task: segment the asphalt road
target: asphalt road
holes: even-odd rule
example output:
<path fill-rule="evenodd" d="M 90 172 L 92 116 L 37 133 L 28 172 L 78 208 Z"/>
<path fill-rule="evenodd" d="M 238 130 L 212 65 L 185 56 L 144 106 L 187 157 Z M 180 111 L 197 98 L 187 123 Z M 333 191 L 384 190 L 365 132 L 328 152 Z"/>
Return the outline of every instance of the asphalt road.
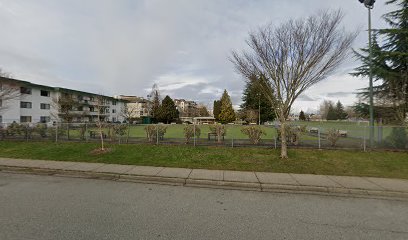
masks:
<path fill-rule="evenodd" d="M 18 174 L 0 173 L 0 240 L 17 239 L 77 239 L 247 239 L 408 239 L 408 202 L 388 200 L 336 197 L 312 195 L 272 193 L 170 186 L 86 179 Z"/>

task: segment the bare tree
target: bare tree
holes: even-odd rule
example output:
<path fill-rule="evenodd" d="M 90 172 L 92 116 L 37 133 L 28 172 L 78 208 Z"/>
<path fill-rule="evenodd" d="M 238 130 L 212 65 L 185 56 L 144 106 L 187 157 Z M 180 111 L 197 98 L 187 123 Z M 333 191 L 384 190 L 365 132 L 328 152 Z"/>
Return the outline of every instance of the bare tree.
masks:
<path fill-rule="evenodd" d="M 292 105 L 299 95 L 310 87 L 324 79 L 338 67 L 347 55 L 353 41 L 357 33 L 350 33 L 341 28 L 340 24 L 343 17 L 342 11 L 328 11 L 316 14 L 305 19 L 291 20 L 277 27 L 269 25 L 249 34 L 247 43 L 251 50 L 240 53 L 233 51 L 231 60 L 234 64 L 237 71 L 249 81 L 259 80 L 262 92 L 269 100 L 281 125 L 281 158 L 287 158 L 287 147 L 285 127 Z"/>
<path fill-rule="evenodd" d="M 19 86 L 18 86 L 8 79 L 6 79 L 11 77 L 11 74 L 4 72 L 0 67 L 0 112 L 7 109 L 8 107 L 8 103 L 9 101 L 20 97 L 21 95 Z"/>
<path fill-rule="evenodd" d="M 334 106 L 336 104 L 332 101 L 328 100 L 324 100 L 320 105 L 319 108 L 319 112 L 321 116 L 322 119 L 327 119 L 327 116 L 329 109 L 330 106 Z"/>
<path fill-rule="evenodd" d="M 131 119 L 133 119 L 136 114 L 138 110 L 136 106 L 132 105 L 131 105 L 128 103 L 126 103 L 124 107 L 121 109 L 121 113 L 120 113 L 122 117 L 126 120 L 128 124 L 131 123 Z M 126 141 L 128 144 L 130 133 L 130 126 L 128 126 L 127 129 L 127 134 Z"/>
<path fill-rule="evenodd" d="M 104 139 L 105 135 L 103 131 L 104 126 L 105 128 L 106 122 L 106 111 L 108 106 L 107 105 L 107 99 L 103 95 L 99 95 L 95 97 L 95 100 L 96 102 L 94 106 L 96 111 L 97 111 L 97 118 L 95 122 L 99 132 L 101 143 L 101 151 L 105 151 L 104 144 Z"/>

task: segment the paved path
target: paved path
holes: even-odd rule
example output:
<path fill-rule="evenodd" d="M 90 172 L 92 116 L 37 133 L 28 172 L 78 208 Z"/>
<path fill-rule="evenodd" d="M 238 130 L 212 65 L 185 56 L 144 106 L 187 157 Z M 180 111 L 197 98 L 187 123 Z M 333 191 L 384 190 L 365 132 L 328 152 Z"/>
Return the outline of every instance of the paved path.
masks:
<path fill-rule="evenodd" d="M 311 192 L 327 194 L 349 194 L 365 196 L 378 196 L 389 197 L 408 198 L 408 180 L 365 177 L 333 176 L 320 175 L 277 173 L 232 171 L 157 167 L 93 163 L 53 161 L 0 158 L 0 170 L 5 171 L 19 171 L 36 173 L 77 176 L 91 178 L 100 178 L 125 181 L 151 182 L 180 185 L 226 188 L 233 188 L 263 191 L 278 191 Z"/>
<path fill-rule="evenodd" d="M 171 186 L 155 184 L 148 184 L 61 177 L 25 174 L 0 173 L 0 240 L 20 240 L 24 239 L 39 240 L 65 240 L 152 239 L 202 240 L 209 239 L 235 240 L 270 239 L 363 239 L 376 240 L 390 239 L 395 240 L 408 239 L 408 202 L 395 200 L 280 193 Z"/>

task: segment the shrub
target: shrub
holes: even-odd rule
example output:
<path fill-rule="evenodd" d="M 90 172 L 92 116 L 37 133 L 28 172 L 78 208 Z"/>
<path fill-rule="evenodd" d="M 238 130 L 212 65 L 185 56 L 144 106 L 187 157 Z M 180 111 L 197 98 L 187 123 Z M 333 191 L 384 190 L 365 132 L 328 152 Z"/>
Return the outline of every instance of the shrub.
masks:
<path fill-rule="evenodd" d="M 189 143 L 191 138 L 195 137 L 194 136 L 194 128 L 195 130 L 195 134 L 196 138 L 199 138 L 201 133 L 201 129 L 197 126 L 193 125 L 186 125 L 184 128 L 184 134 L 186 142 L 187 143 Z"/>
<path fill-rule="evenodd" d="M 158 134 L 159 138 L 163 137 L 166 132 L 167 128 L 166 126 L 162 125 L 148 125 L 143 129 L 145 129 L 147 136 L 147 138 L 149 142 L 154 142 L 152 141 L 157 140 L 157 136 Z"/>
<path fill-rule="evenodd" d="M 331 146 L 331 147 L 335 147 L 335 146 L 337 142 L 340 137 L 340 133 L 339 130 L 333 128 L 328 131 L 327 140 L 330 142 Z"/>
<path fill-rule="evenodd" d="M 295 126 L 285 125 L 286 139 L 287 143 L 288 143 L 292 144 L 296 146 L 299 145 L 301 135 L 306 132 L 306 126 Z M 281 131 L 280 127 L 275 130 L 277 130 L 278 140 L 282 139 L 281 138 Z"/>
<path fill-rule="evenodd" d="M 120 136 L 119 140 L 119 144 L 121 142 L 121 138 L 126 134 L 128 129 L 128 125 L 126 124 L 116 124 L 114 127 L 114 133 L 115 135 L 119 135 Z"/>
<path fill-rule="evenodd" d="M 406 129 L 403 127 L 394 127 L 391 132 L 389 136 L 385 139 L 385 143 L 386 147 L 389 147 L 401 149 L 405 149 L 407 145 L 408 141 L 408 138 Z"/>
<path fill-rule="evenodd" d="M 56 132 L 58 132 L 58 137 L 63 136 L 67 135 L 65 134 L 67 133 L 65 128 L 59 127 L 58 128 L 54 127 L 48 127 L 47 130 L 47 134 L 50 138 L 55 139 L 56 137 Z"/>
<path fill-rule="evenodd" d="M 256 126 L 249 126 L 241 129 L 241 132 L 249 137 L 250 140 L 252 144 L 258 144 L 261 139 L 262 134 L 263 135 L 266 135 L 265 131 L 263 131 L 260 127 Z"/>
<path fill-rule="evenodd" d="M 227 132 L 225 126 L 220 124 L 213 124 L 215 125 L 210 125 L 209 127 L 211 132 L 216 134 L 218 143 L 219 143 L 223 142 L 221 141 L 222 137 L 226 135 Z"/>
<path fill-rule="evenodd" d="M 21 135 L 23 130 L 21 125 L 15 122 L 11 123 L 7 128 L 7 134 L 12 136 L 17 135 Z"/>
<path fill-rule="evenodd" d="M 47 135 L 47 125 L 43 123 L 39 123 L 34 127 L 33 132 L 34 132 L 38 134 L 42 137 L 45 138 Z"/>

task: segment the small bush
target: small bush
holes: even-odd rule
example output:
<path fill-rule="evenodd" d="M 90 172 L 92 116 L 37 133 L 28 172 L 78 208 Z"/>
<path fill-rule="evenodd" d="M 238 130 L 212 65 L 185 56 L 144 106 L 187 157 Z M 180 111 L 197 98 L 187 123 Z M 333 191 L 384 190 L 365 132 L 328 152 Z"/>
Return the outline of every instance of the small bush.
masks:
<path fill-rule="evenodd" d="M 165 132 L 166 134 L 167 127 L 163 125 L 148 125 L 143 129 L 145 129 L 147 136 L 148 141 L 151 142 L 155 141 L 157 138 L 157 134 L 160 138 L 164 137 Z"/>
<path fill-rule="evenodd" d="M 211 132 L 216 134 L 218 142 L 220 143 L 223 141 L 221 141 L 223 136 L 225 136 L 227 132 L 225 126 L 220 124 L 213 124 L 215 125 L 210 125 L 209 127 Z"/>
<path fill-rule="evenodd" d="M 331 147 L 335 147 L 336 144 L 340 137 L 340 133 L 339 130 L 333 128 L 328 131 L 327 139 L 330 143 Z"/>
<path fill-rule="evenodd" d="M 194 128 L 195 130 L 195 137 L 197 138 L 199 138 L 201 134 L 201 130 L 198 126 L 190 125 L 186 125 L 184 128 L 184 134 L 186 142 L 187 143 L 189 143 L 191 138 L 193 138 L 194 136 Z"/>
<path fill-rule="evenodd" d="M 252 144 L 258 144 L 261 139 L 262 134 L 263 135 L 266 135 L 265 131 L 263 131 L 260 127 L 256 126 L 249 126 L 241 129 L 241 132 L 249 137 L 250 140 Z"/>
<path fill-rule="evenodd" d="M 43 123 L 39 123 L 34 127 L 33 132 L 34 132 L 38 134 L 42 137 L 44 138 L 47 137 L 47 125 Z"/>
<path fill-rule="evenodd" d="M 290 144 L 292 144 L 296 146 L 299 145 L 301 135 L 306 132 L 306 126 L 295 126 L 285 125 L 286 138 L 286 142 Z M 280 127 L 275 130 L 277 130 L 278 140 L 282 139 L 281 138 L 281 131 Z"/>
<path fill-rule="evenodd" d="M 403 127 L 394 127 L 391 132 L 389 136 L 385 139 L 385 146 L 399 149 L 405 149 L 407 145 L 408 141 L 408 138 L 406 129 Z"/>

